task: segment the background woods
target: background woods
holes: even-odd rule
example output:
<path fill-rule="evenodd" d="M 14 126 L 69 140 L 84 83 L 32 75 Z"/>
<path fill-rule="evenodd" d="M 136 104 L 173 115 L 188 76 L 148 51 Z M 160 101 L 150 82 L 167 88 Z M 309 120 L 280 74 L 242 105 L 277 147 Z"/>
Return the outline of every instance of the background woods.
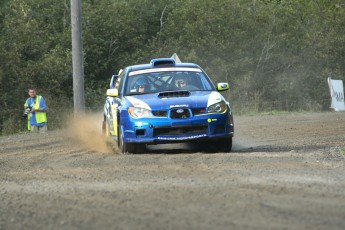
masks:
<path fill-rule="evenodd" d="M 296 0 L 292 1 L 276 0 L 177 0 L 173 1 L 135 0 L 83 0 L 83 34 L 85 66 L 86 107 L 100 111 L 103 105 L 105 92 L 110 76 L 124 66 L 139 63 L 147 63 L 154 57 L 169 57 L 176 52 L 182 61 L 197 63 L 208 72 L 215 82 L 226 81 L 231 84 L 231 90 L 225 94 L 231 100 L 235 114 L 242 112 L 257 112 L 275 110 L 327 110 L 329 105 L 327 77 L 345 80 L 345 3 L 341 0 Z M 25 126 L 20 121 L 27 87 L 31 85 L 37 87 L 38 93 L 44 96 L 50 109 L 48 116 L 52 126 L 58 126 L 61 113 L 69 110 L 73 104 L 72 86 L 70 0 L 0 0 L 0 125 L 0 132 L 6 134 L 24 130 Z"/>

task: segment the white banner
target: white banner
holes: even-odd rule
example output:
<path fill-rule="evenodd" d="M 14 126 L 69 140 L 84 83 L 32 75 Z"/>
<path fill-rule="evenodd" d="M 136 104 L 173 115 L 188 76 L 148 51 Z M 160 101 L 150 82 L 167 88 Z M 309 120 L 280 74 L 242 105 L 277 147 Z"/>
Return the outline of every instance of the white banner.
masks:
<path fill-rule="evenodd" d="M 174 59 L 176 63 L 181 63 L 181 60 L 179 58 L 176 53 L 174 53 L 171 58 L 173 58 Z"/>
<path fill-rule="evenodd" d="M 343 82 L 342 80 L 332 80 L 329 76 L 328 81 L 328 83 L 330 91 L 331 99 L 331 104 L 330 108 L 332 108 L 336 111 L 345 111 L 344 95 Z"/>

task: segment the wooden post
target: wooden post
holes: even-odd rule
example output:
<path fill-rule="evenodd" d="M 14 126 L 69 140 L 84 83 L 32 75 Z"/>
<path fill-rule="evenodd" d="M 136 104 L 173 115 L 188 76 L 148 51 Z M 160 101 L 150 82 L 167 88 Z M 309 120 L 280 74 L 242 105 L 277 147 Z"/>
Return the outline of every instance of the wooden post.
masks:
<path fill-rule="evenodd" d="M 82 32 L 82 21 L 81 4 L 81 0 L 71 0 L 71 14 L 72 36 L 72 51 L 73 73 L 73 84 L 74 106 L 74 114 L 83 113 L 85 112 L 84 83 L 84 79 L 83 56 Z"/>

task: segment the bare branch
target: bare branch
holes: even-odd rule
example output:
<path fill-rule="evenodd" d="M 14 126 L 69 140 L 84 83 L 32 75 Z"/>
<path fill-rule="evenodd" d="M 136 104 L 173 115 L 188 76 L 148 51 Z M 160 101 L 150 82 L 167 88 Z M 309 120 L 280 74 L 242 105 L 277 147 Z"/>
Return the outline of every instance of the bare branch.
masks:
<path fill-rule="evenodd" d="M 161 14 L 160 21 L 161 26 L 160 31 L 161 32 L 163 27 L 164 21 L 163 23 L 163 18 L 165 11 L 167 7 L 168 6 L 165 6 Z"/>
<path fill-rule="evenodd" d="M 114 46 L 114 45 L 118 43 L 118 39 L 113 39 L 113 37 L 109 45 L 109 49 L 107 50 L 109 50 L 108 54 L 109 58 L 112 56 L 119 47 L 119 46 L 112 47 Z"/>

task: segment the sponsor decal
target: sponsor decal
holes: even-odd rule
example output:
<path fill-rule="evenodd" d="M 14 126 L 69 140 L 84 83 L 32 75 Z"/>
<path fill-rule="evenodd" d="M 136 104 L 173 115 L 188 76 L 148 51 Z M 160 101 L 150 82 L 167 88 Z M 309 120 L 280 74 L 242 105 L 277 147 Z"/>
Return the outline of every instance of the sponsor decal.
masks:
<path fill-rule="evenodd" d="M 212 119 L 210 118 L 207 120 L 209 124 L 210 123 L 218 120 L 215 118 Z"/>
<path fill-rule="evenodd" d="M 131 102 L 133 106 L 146 109 L 151 110 L 150 106 L 146 103 L 143 101 L 131 96 L 127 96 L 126 98 Z"/>
<path fill-rule="evenodd" d="M 208 136 L 205 134 L 198 134 L 200 135 L 196 135 L 185 137 L 158 137 L 158 140 L 187 140 L 200 138 Z"/>
<path fill-rule="evenodd" d="M 184 107 L 185 108 L 189 108 L 189 105 L 187 104 L 182 104 L 180 105 L 170 105 L 170 108 L 179 108 Z"/>

